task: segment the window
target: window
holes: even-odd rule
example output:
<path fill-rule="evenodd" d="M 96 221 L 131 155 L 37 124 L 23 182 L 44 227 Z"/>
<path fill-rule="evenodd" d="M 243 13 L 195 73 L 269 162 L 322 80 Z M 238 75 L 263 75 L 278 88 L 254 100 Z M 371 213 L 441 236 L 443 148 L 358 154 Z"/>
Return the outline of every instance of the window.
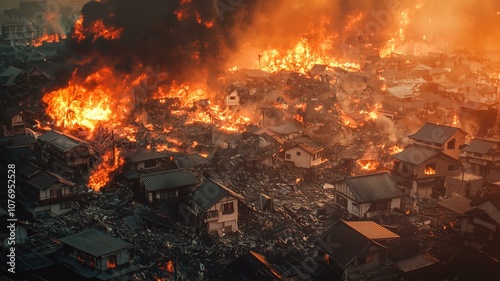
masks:
<path fill-rule="evenodd" d="M 62 189 L 60 188 L 56 188 L 58 189 L 51 189 L 50 192 L 50 198 L 57 198 L 62 197 Z"/>
<path fill-rule="evenodd" d="M 379 211 L 386 210 L 390 209 L 390 201 L 378 201 L 380 202 L 376 202 L 372 203 L 369 209 L 369 211 Z"/>
<path fill-rule="evenodd" d="M 291 154 L 286 154 L 286 159 L 291 159 Z"/>
<path fill-rule="evenodd" d="M 352 205 L 352 212 L 356 214 L 360 213 L 359 212 L 359 207 L 357 205 L 353 204 Z"/>
<path fill-rule="evenodd" d="M 337 194 L 336 198 L 337 204 L 345 208 L 347 208 L 348 201 L 347 200 L 347 199 L 342 196 L 341 196 Z"/>
<path fill-rule="evenodd" d="M 456 170 L 458 170 L 458 165 L 449 165 L 448 168 L 449 171 Z"/>
<path fill-rule="evenodd" d="M 234 213 L 234 202 L 230 202 L 228 203 L 223 203 L 222 206 L 222 214 L 230 214 Z"/>
<path fill-rule="evenodd" d="M 207 215 L 209 216 L 206 218 L 213 218 L 218 217 L 218 211 L 216 210 L 213 210 L 209 211 Z"/>
<path fill-rule="evenodd" d="M 163 192 L 159 194 L 159 201 L 166 201 L 174 199 L 178 198 L 177 197 L 177 191 L 170 191 L 168 192 Z"/>
<path fill-rule="evenodd" d="M 296 156 L 301 156 L 301 152 L 297 151 L 296 154 Z"/>
<path fill-rule="evenodd" d="M 60 203 L 60 210 L 62 210 L 71 209 L 72 207 L 72 201 L 68 201 L 70 202 L 66 202 Z"/>
<path fill-rule="evenodd" d="M 473 156 L 482 158 L 483 156 L 483 154 L 474 152 L 473 155 Z"/>
<path fill-rule="evenodd" d="M 144 161 L 144 167 L 147 168 L 155 167 L 156 165 L 156 161 L 155 159 L 152 159 Z"/>
<path fill-rule="evenodd" d="M 436 171 L 435 164 L 427 164 L 424 170 L 424 174 L 429 175 L 435 175 L 436 173 Z"/>
<path fill-rule="evenodd" d="M 236 96 L 231 96 L 228 98 L 232 101 L 236 100 Z"/>
<path fill-rule="evenodd" d="M 107 260 L 107 268 L 109 269 L 116 268 L 117 264 L 117 256 L 115 255 L 111 255 L 113 256 L 109 256 Z"/>
<path fill-rule="evenodd" d="M 369 263 L 373 262 L 373 255 L 368 255 L 364 256 L 361 256 L 356 259 L 355 265 L 357 265 Z"/>
<path fill-rule="evenodd" d="M 447 149 L 455 149 L 456 141 L 457 140 L 454 139 L 450 140 L 447 144 Z"/>
<path fill-rule="evenodd" d="M 79 250 L 76 250 L 77 260 L 90 266 L 90 267 L 94 267 L 96 266 L 96 262 L 95 257 L 92 256 Z"/>

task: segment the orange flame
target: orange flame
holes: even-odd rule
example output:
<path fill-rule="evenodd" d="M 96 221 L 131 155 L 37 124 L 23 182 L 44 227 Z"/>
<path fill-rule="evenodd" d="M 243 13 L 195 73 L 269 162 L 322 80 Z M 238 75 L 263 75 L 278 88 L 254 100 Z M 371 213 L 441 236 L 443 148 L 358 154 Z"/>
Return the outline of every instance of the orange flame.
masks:
<path fill-rule="evenodd" d="M 87 38 L 86 37 L 85 34 L 92 34 L 92 40 L 94 41 L 98 38 L 103 38 L 107 40 L 111 40 L 118 39 L 121 35 L 123 29 L 120 28 L 108 27 L 101 20 L 97 20 L 91 25 L 86 30 L 83 26 L 83 16 L 79 16 L 81 17 L 75 21 L 74 31 L 72 37 L 77 39 L 78 43 Z"/>
<path fill-rule="evenodd" d="M 98 191 L 107 184 L 110 180 L 110 173 L 111 173 L 120 167 L 124 164 L 124 159 L 120 157 L 120 151 L 116 148 L 105 153 L 103 157 L 103 161 L 97 168 L 93 170 L 88 182 L 87 185 L 94 190 Z"/>

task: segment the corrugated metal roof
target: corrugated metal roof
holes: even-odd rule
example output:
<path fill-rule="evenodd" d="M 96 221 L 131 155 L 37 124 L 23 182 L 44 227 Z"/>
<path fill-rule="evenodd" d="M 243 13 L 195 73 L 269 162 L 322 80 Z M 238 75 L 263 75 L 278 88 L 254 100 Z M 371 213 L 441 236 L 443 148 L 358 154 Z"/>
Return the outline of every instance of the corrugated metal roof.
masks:
<path fill-rule="evenodd" d="M 367 238 L 373 240 L 384 239 L 388 239 L 399 238 L 400 236 L 387 229 L 380 225 L 372 221 L 343 221 L 350 227 Z"/>
<path fill-rule="evenodd" d="M 383 172 L 385 173 L 379 173 L 362 175 L 358 176 L 349 177 L 345 179 L 346 183 L 355 196 L 359 203 L 376 201 L 381 200 L 400 197 L 404 196 L 404 192 L 397 184 L 389 175 L 390 174 Z"/>
<path fill-rule="evenodd" d="M 497 144 L 497 142 L 479 139 L 475 139 L 473 140 L 472 140 L 471 144 L 467 146 L 463 149 L 463 151 L 468 152 L 486 154 Z"/>
<path fill-rule="evenodd" d="M 416 165 L 420 164 L 437 155 L 440 153 L 439 151 L 430 149 L 420 146 L 413 145 L 408 147 L 407 147 L 402 151 L 396 154 L 392 155 L 392 157 L 401 161 L 410 163 Z"/>
<path fill-rule="evenodd" d="M 95 257 L 99 257 L 116 252 L 126 249 L 133 248 L 134 245 L 125 241 L 106 234 L 94 229 L 92 229 L 80 233 L 65 237 L 61 238 L 60 241 L 65 244 L 74 248 L 78 249 Z"/>
<path fill-rule="evenodd" d="M 471 204 L 471 200 L 465 197 L 458 195 L 454 195 L 456 196 L 453 196 L 437 202 L 437 204 L 447 209 L 460 214 L 463 214 L 471 209 L 470 202 Z"/>
<path fill-rule="evenodd" d="M 194 193 L 192 196 L 192 200 L 193 200 L 198 204 L 205 210 L 209 209 L 212 206 L 217 202 L 226 196 L 230 195 L 235 197 L 241 200 L 245 198 L 233 191 L 219 183 L 211 179 L 207 179 Z"/>
<path fill-rule="evenodd" d="M 28 182 L 30 185 L 40 190 L 46 190 L 58 182 L 57 178 L 47 173 L 40 171 L 40 172 L 33 176 Z"/>
<path fill-rule="evenodd" d="M 83 141 L 76 138 L 72 136 L 69 136 L 54 130 L 52 130 L 38 137 L 38 139 L 44 142 L 48 142 L 63 152 L 66 152 L 80 145 L 83 145 L 87 143 Z"/>
<path fill-rule="evenodd" d="M 148 174 L 141 175 L 140 179 L 144 184 L 146 190 L 151 192 L 154 191 L 163 190 L 180 187 L 194 185 L 199 183 L 199 181 L 193 173 L 188 169 L 176 169 L 174 170 L 170 170 L 164 171 Z"/>
<path fill-rule="evenodd" d="M 408 137 L 414 140 L 422 141 L 440 144 L 444 144 L 449 140 L 459 131 L 463 131 L 459 128 L 442 125 L 439 125 L 431 123 L 426 123 L 423 127 L 414 134 Z"/>

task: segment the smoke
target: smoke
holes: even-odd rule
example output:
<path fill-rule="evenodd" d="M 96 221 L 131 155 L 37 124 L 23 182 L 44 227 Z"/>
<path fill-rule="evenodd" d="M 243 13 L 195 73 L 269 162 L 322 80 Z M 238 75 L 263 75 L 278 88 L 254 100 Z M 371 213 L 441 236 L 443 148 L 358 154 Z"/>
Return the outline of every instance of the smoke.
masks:
<path fill-rule="evenodd" d="M 245 1 L 231 11 L 224 13 L 224 20 L 220 20 L 222 11 L 216 7 L 217 1 L 195 0 L 146 0 L 142 1 L 132 0 L 105 0 L 88 2 L 81 10 L 83 33 L 85 39 L 78 38 L 74 32 L 66 45 L 78 56 L 99 58 L 92 63 L 113 65 L 117 71 L 130 72 L 138 65 L 160 66 L 173 80 L 190 82 L 208 76 L 217 76 L 221 70 L 225 52 L 232 49 L 236 40 L 232 31 L 238 24 L 238 31 L 244 31 L 251 21 L 250 13 L 253 9 L 253 1 Z M 111 39 L 99 35 L 94 27 L 101 23 L 109 30 L 120 30 L 118 38 Z"/>

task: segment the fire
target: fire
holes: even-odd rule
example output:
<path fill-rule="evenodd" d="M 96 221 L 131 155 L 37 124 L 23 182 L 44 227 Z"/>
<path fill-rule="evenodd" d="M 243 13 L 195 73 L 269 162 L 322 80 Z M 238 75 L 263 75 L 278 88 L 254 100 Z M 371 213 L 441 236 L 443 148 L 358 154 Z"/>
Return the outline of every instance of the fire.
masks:
<path fill-rule="evenodd" d="M 45 42 L 49 43 L 60 42 L 60 40 L 65 39 L 66 39 L 66 36 L 64 35 L 60 35 L 56 33 L 52 34 L 45 34 L 42 36 L 34 40 L 32 44 L 33 46 L 38 47 L 42 45 Z"/>
<path fill-rule="evenodd" d="M 361 69 L 360 68 L 359 64 L 350 62 L 339 62 L 329 55 L 333 38 L 330 37 L 325 40 L 323 44 L 318 48 L 313 50 L 313 48 L 308 40 L 304 38 L 297 43 L 293 48 L 286 50 L 282 50 L 272 49 L 264 51 L 260 58 L 258 67 L 267 72 L 273 73 L 281 70 L 296 71 L 304 74 L 310 70 L 315 64 L 325 64 L 334 67 L 339 67 L 349 71 Z"/>
<path fill-rule="evenodd" d="M 120 28 L 109 27 L 104 24 L 102 20 L 97 20 L 94 22 L 86 29 L 83 24 L 84 22 L 83 16 L 79 16 L 81 17 L 75 22 L 74 31 L 72 35 L 73 38 L 77 39 L 78 42 L 80 42 L 85 39 L 86 39 L 86 35 L 91 34 L 93 42 L 99 38 L 103 38 L 107 40 L 112 40 L 117 39 L 120 37 L 123 30 Z"/>
<path fill-rule="evenodd" d="M 436 174 L 436 170 L 433 167 L 429 166 L 424 169 L 424 174 L 429 175 L 434 175 Z"/>
<path fill-rule="evenodd" d="M 460 124 L 460 122 L 457 114 L 455 113 L 457 112 L 454 112 L 452 118 L 452 125 L 456 126 Z"/>
<path fill-rule="evenodd" d="M 359 165 L 361 170 L 366 171 L 375 171 L 378 169 L 379 165 L 377 162 L 372 161 L 368 161 L 356 160 L 357 164 Z M 365 162 L 364 164 L 362 163 Z"/>
<path fill-rule="evenodd" d="M 91 175 L 87 184 L 89 187 L 96 191 L 98 191 L 107 184 L 110 180 L 110 173 L 111 173 L 123 165 L 124 159 L 120 157 L 120 152 L 117 148 L 106 152 L 103 157 L 103 162 L 95 169 L 93 171 Z"/>
<path fill-rule="evenodd" d="M 77 76 L 75 71 L 67 87 L 53 91 L 44 95 L 43 100 L 47 105 L 46 113 L 55 120 L 57 126 L 72 130 L 81 127 L 87 129 L 92 133 L 98 126 L 102 122 L 120 124 L 128 114 L 130 105 L 133 104 L 132 99 L 122 93 L 130 90 L 125 89 L 119 79 L 115 79 L 113 72 L 110 68 L 105 67 L 90 75 L 82 81 Z"/>
<path fill-rule="evenodd" d="M 389 148 L 389 152 L 391 155 L 396 154 L 404 150 L 403 149 L 403 148 L 397 145 L 393 146 Z"/>

